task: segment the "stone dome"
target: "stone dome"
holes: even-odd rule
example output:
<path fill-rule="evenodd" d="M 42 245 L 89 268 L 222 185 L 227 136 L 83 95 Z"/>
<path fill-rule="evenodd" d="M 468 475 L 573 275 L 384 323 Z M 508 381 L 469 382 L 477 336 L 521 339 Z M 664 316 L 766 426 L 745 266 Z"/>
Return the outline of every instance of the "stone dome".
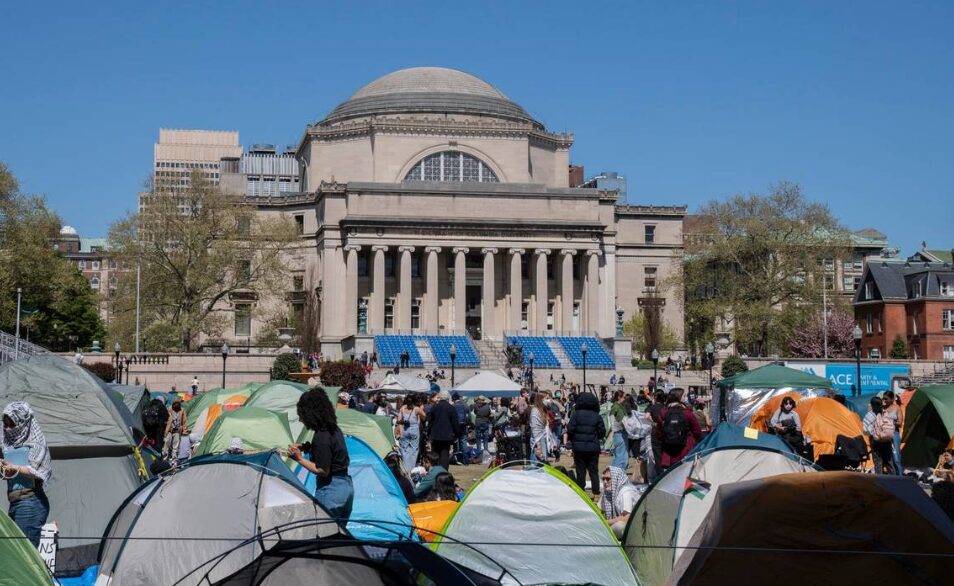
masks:
<path fill-rule="evenodd" d="M 473 75 L 454 69 L 435 67 L 416 67 L 393 72 L 379 78 L 364 86 L 347 100 L 339 105 L 319 124 L 324 125 L 349 119 L 377 115 L 426 113 L 475 115 L 493 117 L 512 121 L 529 122 L 539 125 L 525 110 L 492 85 Z"/>

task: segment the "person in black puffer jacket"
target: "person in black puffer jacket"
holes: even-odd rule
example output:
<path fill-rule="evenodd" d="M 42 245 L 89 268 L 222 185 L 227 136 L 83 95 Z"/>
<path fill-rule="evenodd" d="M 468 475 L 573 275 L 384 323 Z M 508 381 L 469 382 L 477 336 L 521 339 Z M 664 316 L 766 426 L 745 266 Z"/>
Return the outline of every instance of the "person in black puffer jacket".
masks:
<path fill-rule="evenodd" d="M 601 447 L 606 436 L 606 428 L 602 417 L 599 412 L 599 401 L 592 393 L 584 392 L 578 396 L 566 429 L 567 442 L 573 452 L 574 465 L 576 480 L 581 489 L 585 489 L 586 474 L 589 473 L 593 495 L 599 495 L 601 486 L 598 463 Z"/>

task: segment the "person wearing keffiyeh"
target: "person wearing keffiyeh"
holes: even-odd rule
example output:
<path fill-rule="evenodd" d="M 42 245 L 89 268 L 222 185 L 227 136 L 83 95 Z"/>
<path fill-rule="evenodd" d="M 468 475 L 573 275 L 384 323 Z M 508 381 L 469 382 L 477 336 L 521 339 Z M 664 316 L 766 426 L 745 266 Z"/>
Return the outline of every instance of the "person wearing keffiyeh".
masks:
<path fill-rule="evenodd" d="M 618 538 L 621 538 L 626 526 L 630 514 L 634 508 L 640 496 L 639 490 L 631 483 L 623 470 L 617 467 L 611 466 L 605 469 L 602 476 L 603 486 L 598 505 L 606 520 Z"/>
<path fill-rule="evenodd" d="M 51 458 L 45 437 L 28 403 L 21 401 L 16 401 L 7 405 L 3 412 L 3 433 L 0 442 L 3 451 L 2 472 L 8 483 L 9 516 L 35 547 L 39 544 L 41 528 L 48 518 L 50 507 L 44 488 L 52 478 L 52 467 Z"/>

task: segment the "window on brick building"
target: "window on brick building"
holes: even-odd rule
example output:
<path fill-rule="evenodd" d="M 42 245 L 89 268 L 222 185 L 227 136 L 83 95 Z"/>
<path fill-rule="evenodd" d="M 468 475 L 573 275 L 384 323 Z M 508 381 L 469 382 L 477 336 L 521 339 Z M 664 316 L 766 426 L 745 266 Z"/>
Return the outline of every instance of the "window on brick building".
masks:
<path fill-rule="evenodd" d="M 945 345 L 943 348 L 943 360 L 950 361 L 954 360 L 954 345 Z"/>
<path fill-rule="evenodd" d="M 100 281 L 99 277 L 92 277 L 90 281 L 91 288 L 97 291 L 100 287 Z"/>
<path fill-rule="evenodd" d="M 942 329 L 947 330 L 954 330 L 954 309 L 944 309 L 942 312 Z"/>
<path fill-rule="evenodd" d="M 948 281 L 940 281 L 940 294 L 943 296 L 954 297 L 954 282 Z"/>
<path fill-rule="evenodd" d="M 869 300 L 873 298 L 873 284 L 870 282 L 866 282 L 864 289 L 864 299 Z"/>
<path fill-rule="evenodd" d="M 98 261 L 92 261 L 92 270 L 100 270 L 100 262 Z"/>
<path fill-rule="evenodd" d="M 81 261 L 77 261 L 77 265 L 80 270 L 84 270 L 86 267 L 86 262 L 83 260 L 79 260 Z"/>
<path fill-rule="evenodd" d="M 919 334 L 918 327 L 918 322 L 919 314 L 916 312 L 912 314 L 912 335 L 916 336 Z"/>
<path fill-rule="evenodd" d="M 883 333 L 883 322 L 884 318 L 883 317 L 883 313 L 879 313 L 877 322 L 878 324 L 878 333 Z"/>
<path fill-rule="evenodd" d="M 866 333 L 870 334 L 873 333 L 873 314 L 869 312 L 866 317 Z"/>
<path fill-rule="evenodd" d="M 868 354 L 868 358 L 873 359 L 880 359 L 881 357 L 881 353 L 879 348 L 870 348 Z"/>

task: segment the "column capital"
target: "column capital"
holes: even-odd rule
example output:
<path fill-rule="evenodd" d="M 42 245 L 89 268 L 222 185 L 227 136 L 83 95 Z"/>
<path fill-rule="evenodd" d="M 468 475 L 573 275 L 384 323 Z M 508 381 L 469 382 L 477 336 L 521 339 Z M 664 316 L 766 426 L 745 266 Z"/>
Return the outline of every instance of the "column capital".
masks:
<path fill-rule="evenodd" d="M 414 252 L 415 248 L 414 246 L 399 246 L 398 249 L 401 252 Z"/>
<path fill-rule="evenodd" d="M 536 248 L 538 249 L 534 249 L 534 254 L 539 255 L 550 255 L 552 251 L 550 250 L 552 249 L 542 248 Z"/>
<path fill-rule="evenodd" d="M 597 249 L 588 249 L 590 250 L 585 250 L 584 253 L 588 256 L 598 256 L 596 257 L 602 256 L 602 251 Z"/>
<path fill-rule="evenodd" d="M 486 255 L 487 254 L 497 254 L 498 252 L 498 248 L 490 247 L 486 247 L 481 249 L 481 253 Z"/>
<path fill-rule="evenodd" d="M 441 247 L 437 246 L 429 246 L 425 247 L 425 252 L 430 253 L 440 253 L 442 249 Z"/>
<path fill-rule="evenodd" d="M 568 255 L 572 256 L 576 254 L 577 253 L 577 249 L 561 249 L 560 252 L 561 255 Z"/>
<path fill-rule="evenodd" d="M 465 254 L 469 253 L 469 248 L 465 247 L 454 247 L 452 251 L 456 254 Z"/>
<path fill-rule="evenodd" d="M 374 245 L 370 248 L 375 252 L 387 252 L 389 248 L 387 245 Z"/>
<path fill-rule="evenodd" d="M 351 251 L 357 252 L 361 250 L 361 245 L 355 244 L 349 244 L 344 247 L 344 251 L 353 252 Z"/>
<path fill-rule="evenodd" d="M 514 255 L 522 255 L 526 253 L 526 250 L 522 248 L 513 248 L 509 249 L 509 254 Z"/>

